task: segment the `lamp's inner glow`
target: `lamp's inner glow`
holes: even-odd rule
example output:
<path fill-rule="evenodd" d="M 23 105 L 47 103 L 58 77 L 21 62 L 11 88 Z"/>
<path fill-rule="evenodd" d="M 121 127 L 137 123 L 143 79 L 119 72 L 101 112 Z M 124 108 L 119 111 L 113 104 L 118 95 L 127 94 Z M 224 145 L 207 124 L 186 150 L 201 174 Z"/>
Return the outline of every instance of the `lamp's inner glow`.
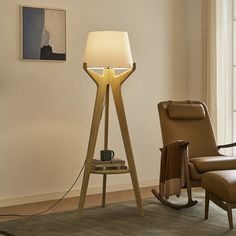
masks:
<path fill-rule="evenodd" d="M 129 40 L 127 32 L 109 31 L 97 31 L 95 32 L 90 32 L 88 35 L 87 41 L 85 49 L 84 62 L 87 63 L 87 67 L 92 69 L 105 68 L 117 68 L 121 69 L 132 68 L 133 63 L 132 56 L 130 48 Z"/>

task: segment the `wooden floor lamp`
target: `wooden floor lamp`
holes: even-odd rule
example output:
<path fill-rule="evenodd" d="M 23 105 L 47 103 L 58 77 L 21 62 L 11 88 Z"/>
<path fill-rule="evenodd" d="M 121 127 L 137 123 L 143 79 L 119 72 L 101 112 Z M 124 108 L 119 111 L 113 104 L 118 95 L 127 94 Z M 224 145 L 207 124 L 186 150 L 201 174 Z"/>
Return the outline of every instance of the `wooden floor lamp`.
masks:
<path fill-rule="evenodd" d="M 103 174 L 103 180 L 102 205 L 104 208 L 105 206 L 106 182 L 107 174 L 119 174 L 130 173 L 139 215 L 143 216 L 144 215 L 143 211 L 139 185 L 135 165 L 128 129 L 121 91 L 121 85 L 132 73 L 136 68 L 135 63 L 133 63 L 127 32 L 105 31 L 89 32 L 85 50 L 85 54 L 83 68 L 97 85 L 97 91 L 89 140 L 86 159 L 78 210 L 79 210 L 79 216 L 81 216 L 83 212 L 86 195 L 90 174 Z M 108 132 L 109 110 L 109 91 L 110 87 L 112 92 L 116 109 L 120 127 L 126 155 L 129 169 L 123 170 L 113 170 L 95 171 L 91 169 L 98 132 L 103 110 L 105 106 L 105 121 L 104 144 L 104 149 L 108 149 Z M 123 73 L 116 75 L 115 69 L 126 69 Z M 102 69 L 104 73 L 100 74 L 93 70 L 96 69 Z"/>

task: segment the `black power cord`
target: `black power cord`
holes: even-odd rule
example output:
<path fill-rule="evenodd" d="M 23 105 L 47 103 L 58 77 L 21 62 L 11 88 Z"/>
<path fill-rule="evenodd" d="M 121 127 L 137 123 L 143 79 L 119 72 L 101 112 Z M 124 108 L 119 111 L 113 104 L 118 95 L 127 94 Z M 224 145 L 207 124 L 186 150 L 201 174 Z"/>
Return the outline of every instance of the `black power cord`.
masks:
<path fill-rule="evenodd" d="M 45 213 L 49 211 L 61 202 L 67 195 L 72 189 L 75 185 L 79 179 L 85 166 L 86 161 L 85 161 L 79 173 L 74 182 L 71 186 L 61 198 L 57 200 L 54 204 L 47 209 L 38 213 L 32 214 L 13 214 L 15 213 L 9 214 L 0 214 L 0 217 L 31 217 L 40 215 Z"/>

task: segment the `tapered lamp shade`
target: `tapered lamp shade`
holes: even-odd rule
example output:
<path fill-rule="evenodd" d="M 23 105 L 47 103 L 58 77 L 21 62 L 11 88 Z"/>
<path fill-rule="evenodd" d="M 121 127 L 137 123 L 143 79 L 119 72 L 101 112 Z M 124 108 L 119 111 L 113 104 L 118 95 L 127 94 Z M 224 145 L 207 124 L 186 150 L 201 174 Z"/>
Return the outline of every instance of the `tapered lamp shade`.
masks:
<path fill-rule="evenodd" d="M 90 32 L 88 35 L 87 41 L 85 49 L 84 62 L 87 63 L 87 67 L 90 68 L 132 68 L 133 64 L 132 56 L 130 48 L 129 40 L 127 32 L 111 31 L 98 31 L 94 32 Z"/>

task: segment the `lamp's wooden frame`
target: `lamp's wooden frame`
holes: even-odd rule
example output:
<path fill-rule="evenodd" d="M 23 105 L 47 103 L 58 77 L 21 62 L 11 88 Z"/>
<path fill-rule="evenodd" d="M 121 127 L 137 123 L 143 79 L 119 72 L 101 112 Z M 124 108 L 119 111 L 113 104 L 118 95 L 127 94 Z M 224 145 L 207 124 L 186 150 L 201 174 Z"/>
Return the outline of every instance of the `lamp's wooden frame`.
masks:
<path fill-rule="evenodd" d="M 132 68 L 116 76 L 114 69 L 110 68 L 105 68 L 102 75 L 101 75 L 87 68 L 87 64 L 83 63 L 83 68 L 97 85 L 97 91 L 90 134 L 88 146 L 82 185 L 78 208 L 79 212 L 79 216 L 81 216 L 83 212 L 86 195 L 89 179 L 91 173 L 98 174 L 103 174 L 103 183 L 102 206 L 105 207 L 106 182 L 107 174 L 115 174 L 130 173 L 132 182 L 137 205 L 138 213 L 141 217 L 144 215 L 138 180 L 135 165 L 128 129 L 122 96 L 121 91 L 121 86 L 124 81 L 134 72 L 136 68 L 136 64 L 134 63 Z M 126 155 L 129 169 L 127 170 L 99 171 L 92 171 L 91 168 L 98 132 L 103 110 L 105 103 L 105 120 L 104 149 L 108 149 L 108 130 L 109 108 L 109 87 L 111 87 L 120 127 Z"/>

